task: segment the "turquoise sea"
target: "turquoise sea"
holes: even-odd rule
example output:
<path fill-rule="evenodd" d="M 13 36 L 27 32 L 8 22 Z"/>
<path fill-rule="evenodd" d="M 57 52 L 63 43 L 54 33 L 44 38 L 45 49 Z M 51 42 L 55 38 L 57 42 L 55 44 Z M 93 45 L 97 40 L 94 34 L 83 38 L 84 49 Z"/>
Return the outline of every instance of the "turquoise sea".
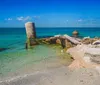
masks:
<path fill-rule="evenodd" d="M 55 48 L 46 46 L 47 45 L 39 45 L 35 47 L 33 48 L 35 49 L 26 50 L 25 47 L 26 37 L 25 28 L 0 28 L 0 48 L 4 48 L 4 50 L 1 50 L 0 53 L 0 79 L 2 80 L 1 78 L 7 75 L 8 75 L 9 72 L 14 72 L 28 65 L 31 65 L 35 63 L 39 62 L 44 59 L 47 58 L 57 56 L 59 55 L 55 52 L 57 51 Z M 66 34 L 70 35 L 71 36 L 72 36 L 72 32 L 75 30 L 79 31 L 81 37 L 85 37 L 90 36 L 91 38 L 96 37 L 100 37 L 100 28 L 74 28 L 76 27 L 70 28 L 64 28 L 58 27 L 60 28 L 36 28 L 37 37 L 39 38 L 43 37 L 47 37 L 56 35 L 61 34 L 61 35 Z"/>
<path fill-rule="evenodd" d="M 38 38 L 52 36 L 60 34 L 67 34 L 71 36 L 73 31 L 75 30 L 79 31 L 81 37 L 85 37 L 90 36 L 91 38 L 96 37 L 100 37 L 100 28 L 95 28 L 97 27 L 93 28 L 95 27 L 89 28 L 75 28 L 77 27 L 70 28 L 61 27 L 57 28 L 36 28 L 37 36 Z M 0 48 L 4 47 L 2 48 L 16 47 L 20 44 L 24 44 L 26 39 L 26 37 L 25 28 L 0 28 Z"/>

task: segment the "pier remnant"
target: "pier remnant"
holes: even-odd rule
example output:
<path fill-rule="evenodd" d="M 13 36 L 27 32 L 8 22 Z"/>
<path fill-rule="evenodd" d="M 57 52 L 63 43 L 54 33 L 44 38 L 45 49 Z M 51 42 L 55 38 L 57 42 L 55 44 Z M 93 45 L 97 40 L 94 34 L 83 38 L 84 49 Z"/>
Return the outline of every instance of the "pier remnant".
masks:
<path fill-rule="evenodd" d="M 26 48 L 27 49 L 37 44 L 36 39 L 36 35 L 35 24 L 31 22 L 27 22 L 26 24 L 25 22 L 26 33 L 27 35 Z"/>
<path fill-rule="evenodd" d="M 35 28 L 35 24 L 31 22 L 27 22 L 25 25 L 26 28 L 27 38 L 36 38 L 36 33 Z"/>

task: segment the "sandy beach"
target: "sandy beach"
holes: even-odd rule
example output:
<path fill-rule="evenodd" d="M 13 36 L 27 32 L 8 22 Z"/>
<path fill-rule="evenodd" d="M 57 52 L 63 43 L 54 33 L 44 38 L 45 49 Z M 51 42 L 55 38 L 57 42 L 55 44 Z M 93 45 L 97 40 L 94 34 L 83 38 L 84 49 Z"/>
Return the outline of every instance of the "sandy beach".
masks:
<path fill-rule="evenodd" d="M 65 66 L 61 66 L 61 67 L 49 69 L 49 70 L 35 72 L 35 73 L 28 75 L 30 74 L 22 76 L 13 80 L 10 80 L 0 83 L 0 85 L 100 85 L 100 80 L 99 82 L 100 74 L 94 69 L 88 69 L 90 68 L 86 69 L 87 68 L 79 69 L 71 70 L 67 67 Z"/>

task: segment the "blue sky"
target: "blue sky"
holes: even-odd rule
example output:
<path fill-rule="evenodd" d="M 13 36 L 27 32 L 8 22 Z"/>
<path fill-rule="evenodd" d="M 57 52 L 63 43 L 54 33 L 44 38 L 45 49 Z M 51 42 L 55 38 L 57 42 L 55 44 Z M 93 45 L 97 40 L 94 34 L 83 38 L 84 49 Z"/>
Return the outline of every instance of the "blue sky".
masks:
<path fill-rule="evenodd" d="M 100 1 L 98 0 L 1 0 L 0 3 L 0 27 L 24 27 L 24 23 L 25 23 L 29 21 L 35 22 L 36 26 L 39 27 L 100 27 Z"/>

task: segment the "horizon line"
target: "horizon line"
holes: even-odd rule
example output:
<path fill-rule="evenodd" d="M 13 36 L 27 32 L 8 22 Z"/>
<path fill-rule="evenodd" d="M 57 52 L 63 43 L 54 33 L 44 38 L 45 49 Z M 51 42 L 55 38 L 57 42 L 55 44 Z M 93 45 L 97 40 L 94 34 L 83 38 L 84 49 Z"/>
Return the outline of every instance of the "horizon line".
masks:
<path fill-rule="evenodd" d="M 35 27 L 38 28 L 100 28 L 100 27 Z M 0 27 L 1 28 L 26 28 L 24 27 Z"/>

